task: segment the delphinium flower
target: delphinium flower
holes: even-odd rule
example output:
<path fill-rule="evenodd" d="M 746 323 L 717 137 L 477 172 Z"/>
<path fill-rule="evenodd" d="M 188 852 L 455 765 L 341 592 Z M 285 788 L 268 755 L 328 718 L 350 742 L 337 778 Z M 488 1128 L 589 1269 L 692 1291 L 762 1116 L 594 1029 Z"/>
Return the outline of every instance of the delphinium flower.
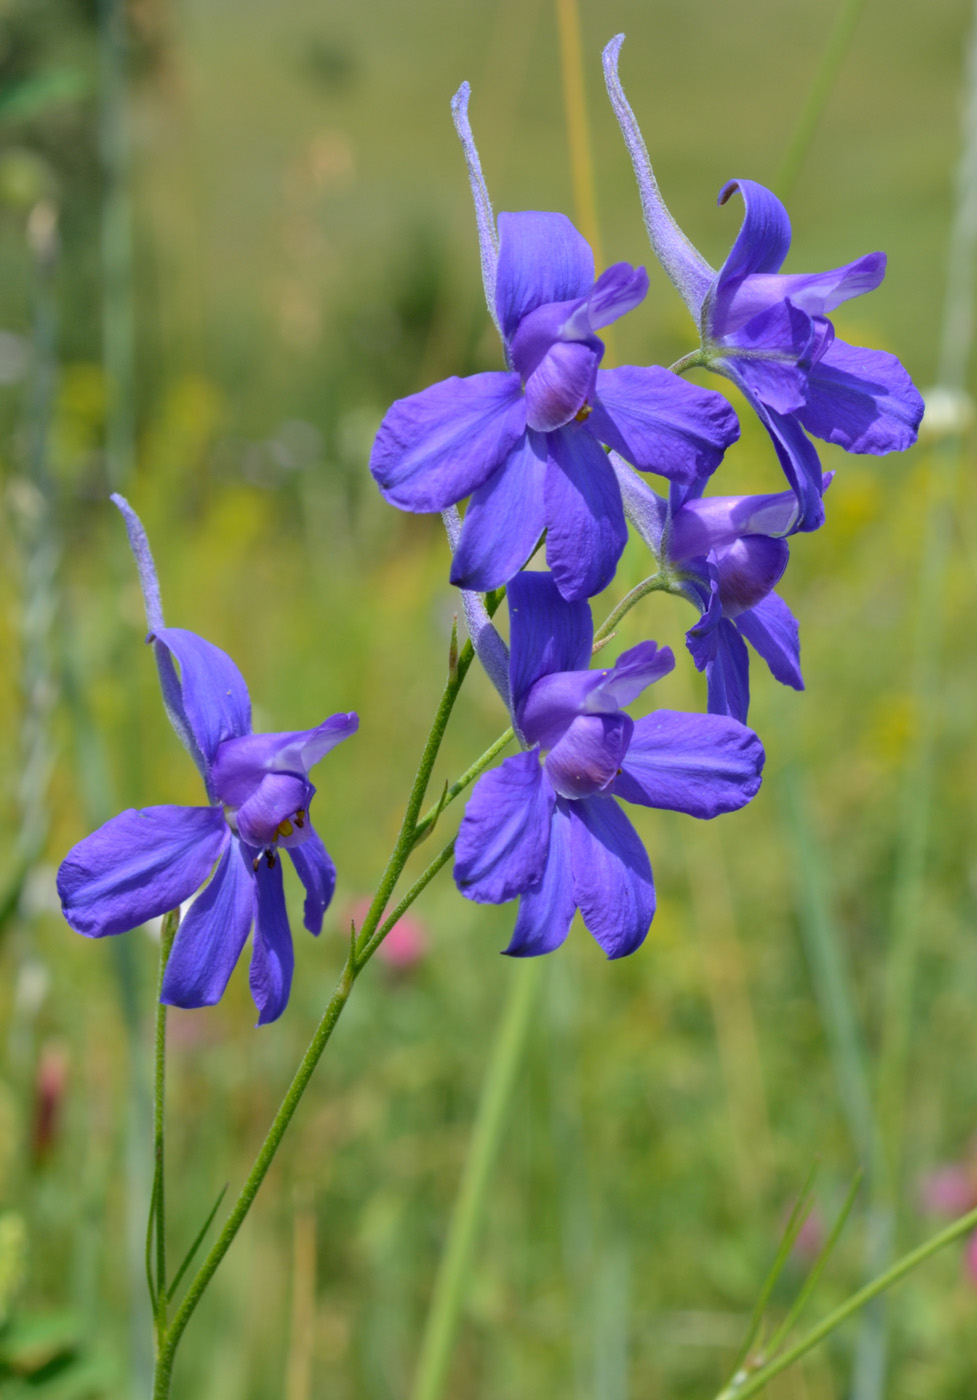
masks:
<path fill-rule="evenodd" d="M 702 614 L 700 621 L 686 632 L 687 645 L 697 668 L 707 675 L 708 711 L 746 721 L 749 703 L 749 658 L 746 641 L 758 652 L 778 682 L 802 690 L 798 623 L 785 602 L 773 590 L 785 571 L 789 557 L 787 537 L 796 527 L 796 501 L 792 492 L 745 496 L 705 497 L 673 487 L 668 500 L 658 495 L 617 457 L 611 454 L 629 518 L 648 546 L 674 591 L 683 594 Z"/>
<path fill-rule="evenodd" d="M 564 942 L 577 907 L 592 935 L 611 959 L 630 953 L 644 940 L 655 910 L 654 883 L 646 850 L 616 799 L 708 818 L 743 807 L 759 790 L 764 753 L 756 734 L 730 717 L 660 710 L 634 722 L 622 708 L 675 666 L 671 651 L 647 640 L 621 655 L 612 669 L 589 670 L 594 627 L 588 603 L 564 600 L 549 573 L 522 572 L 511 581 L 508 592 L 511 628 L 510 680 L 516 726 L 527 748 L 480 778 L 469 798 L 456 843 L 455 879 L 463 895 L 482 903 L 503 903 L 520 896 L 520 907 L 508 954 L 530 956 L 551 951 Z"/>
<path fill-rule="evenodd" d="M 738 192 L 745 203 L 744 220 L 729 255 L 717 273 L 680 230 L 662 200 L 635 117 L 623 93 L 616 68 L 623 35 L 612 40 L 603 53 L 607 88 L 635 168 L 648 232 L 657 255 L 699 326 L 702 349 L 687 358 L 731 379 L 748 400 L 768 432 L 798 503 L 797 530 L 815 530 L 823 521 L 821 465 L 808 433 L 852 452 L 878 455 L 905 449 L 915 441 L 924 403 L 898 358 L 886 352 L 853 346 L 837 338 L 828 314 L 844 302 L 876 288 L 885 276 L 886 256 L 877 251 L 838 268 L 815 274 L 781 274 L 792 231 L 785 207 L 771 191 L 751 180 L 730 180 L 719 193 L 720 206 Z"/>
<path fill-rule="evenodd" d="M 372 451 L 370 468 L 386 500 L 411 512 L 444 511 L 470 496 L 450 580 L 463 589 L 485 591 L 503 585 L 523 566 L 546 531 L 546 559 L 562 595 L 571 600 L 593 596 L 610 582 L 628 537 L 620 493 L 602 444 L 612 447 L 636 467 L 685 481 L 713 468 L 740 431 L 734 412 L 720 395 L 689 384 L 659 366 L 600 369 L 604 346 L 597 333 L 640 303 L 647 291 L 647 273 L 620 262 L 595 279 L 592 250 L 566 217 L 560 213 L 524 212 L 499 214 L 497 252 L 483 240 L 483 258 L 495 258 L 491 271 L 492 309 L 503 340 L 508 370 L 447 379 L 393 404 L 383 420 Z"/>
<path fill-rule="evenodd" d="M 262 1025 L 276 1019 L 286 1007 L 292 979 L 293 949 L 284 896 L 280 850 L 287 850 L 305 889 L 304 924 L 317 935 L 335 886 L 336 869 L 308 816 L 314 789 L 308 774 L 324 755 L 358 729 L 356 713 L 339 713 L 310 730 L 257 734 L 252 731 L 250 698 L 244 680 L 233 662 L 222 650 L 192 632 L 164 625 L 154 565 L 141 523 L 122 498 L 115 497 L 126 523 L 139 569 L 166 710 L 203 777 L 209 804 L 201 807 L 158 806 L 122 812 L 75 846 L 60 866 L 57 883 L 66 920 L 77 932 L 93 938 L 122 933 L 179 906 L 200 890 L 181 923 L 166 966 L 161 1001 L 185 1008 L 215 1004 L 220 999 L 253 925 L 250 985 Z"/>

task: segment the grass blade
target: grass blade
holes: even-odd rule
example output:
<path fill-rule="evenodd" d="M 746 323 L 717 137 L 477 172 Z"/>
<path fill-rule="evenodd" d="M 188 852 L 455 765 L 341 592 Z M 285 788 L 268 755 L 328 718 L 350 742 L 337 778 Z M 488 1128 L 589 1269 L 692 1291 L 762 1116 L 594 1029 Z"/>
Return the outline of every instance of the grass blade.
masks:
<path fill-rule="evenodd" d="M 848 1220 L 864 1175 L 864 1169 L 860 1167 L 855 1174 L 835 1223 L 810 1272 L 781 1326 L 770 1341 L 767 1350 L 769 1355 L 775 1355 L 799 1317 L 810 1298 L 834 1250 Z"/>
<path fill-rule="evenodd" d="M 814 1182 L 819 1168 L 816 1162 L 811 1168 L 785 1227 L 779 1247 L 756 1302 L 745 1337 L 732 1368 L 732 1376 L 736 1376 L 745 1362 L 760 1330 L 769 1300 L 813 1203 L 812 1195 Z"/>

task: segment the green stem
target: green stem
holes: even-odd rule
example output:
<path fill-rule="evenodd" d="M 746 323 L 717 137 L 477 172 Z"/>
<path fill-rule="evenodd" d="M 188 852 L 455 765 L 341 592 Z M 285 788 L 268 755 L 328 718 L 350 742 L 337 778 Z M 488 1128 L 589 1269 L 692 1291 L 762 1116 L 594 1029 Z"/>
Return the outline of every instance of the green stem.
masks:
<path fill-rule="evenodd" d="M 706 365 L 705 350 L 701 347 L 680 358 L 668 367 L 670 373 L 682 374 L 689 369 Z"/>
<path fill-rule="evenodd" d="M 175 1352 L 183 1332 L 210 1281 L 234 1239 L 254 1200 L 274 1157 L 282 1137 L 291 1120 L 319 1059 L 330 1038 L 355 981 L 351 949 L 338 984 L 272 1124 L 243 1187 L 216 1241 L 195 1275 L 179 1308 L 166 1332 L 159 1350 L 153 1395 L 155 1400 L 168 1400 Z"/>
<path fill-rule="evenodd" d="M 534 959 L 513 968 L 506 1007 L 486 1075 L 469 1150 L 433 1290 L 411 1400 L 437 1400 L 442 1394 L 475 1246 L 482 1221 L 489 1183 L 501 1141 L 523 1051 L 531 1025 L 541 976 L 540 960 Z"/>
<path fill-rule="evenodd" d="M 747 1400 L 761 1390 L 767 1383 L 802 1357 L 863 1307 L 898 1282 L 917 1266 L 942 1249 L 977 1227 L 977 1208 L 908 1254 L 838 1307 L 793 1346 L 763 1366 L 751 1375 L 740 1372 L 715 1400 Z"/>
<path fill-rule="evenodd" d="M 355 973 L 358 975 L 396 923 L 412 905 L 423 890 L 454 854 L 455 841 L 453 837 L 414 883 L 356 958 Z"/>
<path fill-rule="evenodd" d="M 595 644 L 608 640 L 623 617 L 645 596 L 655 591 L 672 591 L 672 582 L 665 573 L 659 572 L 645 579 L 629 592 L 623 600 L 612 611 L 594 634 Z"/>
<path fill-rule="evenodd" d="M 157 1351 L 161 1346 L 165 1335 L 167 1286 L 165 1240 L 165 1070 L 167 1006 L 161 1000 L 164 974 L 180 919 L 180 912 L 178 908 L 164 915 L 160 938 L 160 952 L 155 1031 L 153 1128 L 154 1148 L 154 1180 L 151 1211 L 155 1226 L 156 1262 L 154 1300 Z"/>
<path fill-rule="evenodd" d="M 470 639 L 453 663 L 421 758 L 395 845 L 372 902 L 357 936 L 353 958 L 358 968 L 362 964 L 363 956 L 383 915 L 392 892 L 408 858 L 418 841 L 418 819 L 433 768 L 455 701 L 474 658 L 474 651 Z"/>
<path fill-rule="evenodd" d="M 425 838 L 436 823 L 444 809 L 472 784 L 511 741 L 514 736 L 514 729 L 509 726 L 493 743 L 445 792 L 441 799 L 430 808 L 417 824 L 415 845 Z"/>
<path fill-rule="evenodd" d="M 218 1237 L 198 1269 L 174 1318 L 159 1340 L 153 1400 L 168 1400 L 175 1352 L 184 1331 L 203 1294 L 246 1217 L 323 1052 L 345 1006 L 357 976 L 396 920 L 451 857 L 453 842 L 443 849 L 410 889 L 378 934 L 376 930 L 393 890 L 418 840 L 418 816 L 453 706 L 473 660 L 475 653 L 469 640 L 456 658 L 452 655 L 449 675 L 429 734 L 423 750 L 394 849 L 381 878 L 374 900 L 357 937 L 352 940 L 341 978 L 288 1089 L 240 1193 Z"/>
<path fill-rule="evenodd" d="M 125 0 L 99 0 L 100 93 L 99 140 L 104 179 L 101 237 L 103 286 L 102 305 L 103 356 L 108 402 L 106 421 L 106 455 L 109 480 L 116 489 L 122 487 L 131 469 L 134 455 L 133 389 L 134 331 L 132 269 L 131 158 L 127 84 L 128 80 L 128 38 Z"/>
<path fill-rule="evenodd" d="M 597 267 L 604 267 L 604 262 L 600 242 L 594 174 L 586 106 L 584 65 L 582 55 L 580 20 L 576 0 L 556 0 L 556 11 L 565 117 L 570 157 L 571 175 L 577 226 L 593 250 Z"/>
<path fill-rule="evenodd" d="M 916 986 L 921 952 L 941 701 L 946 627 L 946 597 L 950 572 L 957 486 L 964 455 L 960 423 L 934 447 L 928 466 L 928 494 L 917 585 L 913 675 L 915 732 L 904 767 L 894 869 L 878 1081 L 879 1116 L 883 1131 L 883 1152 L 873 1183 L 872 1212 L 879 1263 L 885 1263 L 898 1230 L 904 1168 L 904 1128 L 910 1073 Z M 977 10 L 975 6 L 967 48 L 961 154 L 957 171 L 955 208 L 948 249 L 945 298 L 941 322 L 937 381 L 940 387 L 958 395 L 967 383 L 974 345 L 975 265 L 977 234 L 972 214 L 977 186 Z M 874 1400 L 884 1394 L 888 1322 L 883 1315 L 868 1329 L 858 1360 L 868 1379 L 859 1389 L 860 1400 Z"/>
<path fill-rule="evenodd" d="M 843 0 L 832 29 L 820 64 L 786 154 L 774 183 L 777 194 L 785 199 L 791 192 L 850 46 L 865 0 Z"/>

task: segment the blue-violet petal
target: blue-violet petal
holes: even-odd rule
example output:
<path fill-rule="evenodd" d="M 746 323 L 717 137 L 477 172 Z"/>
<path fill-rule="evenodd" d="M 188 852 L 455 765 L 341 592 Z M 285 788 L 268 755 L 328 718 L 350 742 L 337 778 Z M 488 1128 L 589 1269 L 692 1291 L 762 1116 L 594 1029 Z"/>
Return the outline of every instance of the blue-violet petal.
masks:
<path fill-rule="evenodd" d="M 525 402 L 518 374 L 487 371 L 464 379 L 451 377 L 403 400 L 395 401 L 383 419 L 371 452 L 370 469 L 386 500 L 404 510 L 415 512 L 441 511 L 470 495 L 505 462 L 526 431 Z"/>
<path fill-rule="evenodd" d="M 602 591 L 611 582 L 628 537 L 620 489 L 606 454 L 585 429 L 574 423 L 548 436 L 549 456 L 545 482 L 547 530 L 547 561 L 562 596 L 570 601 L 588 598 Z"/>
<path fill-rule="evenodd" d="M 549 303 L 579 299 L 590 291 L 594 280 L 594 260 L 589 246 L 566 216 L 559 213 L 525 211 L 499 214 L 499 256 L 496 275 L 496 306 L 503 333 L 507 341 L 512 340 L 521 320 L 531 312 Z"/>
<path fill-rule="evenodd" d="M 65 918 L 72 928 L 85 936 L 96 937 L 121 933 L 180 906 L 201 885 L 220 856 L 230 835 L 220 807 L 187 808 L 170 805 L 124 811 L 77 844 L 61 864 L 56 880 Z"/>
<path fill-rule="evenodd" d="M 571 852 L 574 895 L 587 927 L 609 958 L 617 958 L 633 952 L 644 940 L 655 913 L 655 893 L 651 868 L 646 851 L 630 822 L 613 798 L 602 795 L 571 804 Z"/>
<path fill-rule="evenodd" d="M 481 903 L 500 903 L 510 900 L 540 880 L 545 870 L 554 793 L 541 768 L 537 749 L 506 758 L 499 767 L 481 776 L 470 796 L 458 834 L 455 851 L 455 877 L 459 890 L 467 897 Z"/>
<path fill-rule="evenodd" d="M 505 951 L 509 956 L 520 957 L 536 956 L 550 952 L 562 945 L 568 934 L 576 908 L 572 882 L 570 817 L 567 804 L 558 799 L 553 810 L 546 867 L 542 879 L 522 893 L 513 935 Z"/>
<path fill-rule="evenodd" d="M 613 795 L 643 806 L 682 812 L 705 820 L 740 808 L 748 803 L 759 790 L 765 750 L 754 732 L 726 715 L 685 713 L 661 709 L 637 721 L 622 772 L 613 785 Z"/>
<path fill-rule="evenodd" d="M 180 925 L 166 966 L 160 999 L 164 1004 L 190 1008 L 214 1005 L 220 1000 L 249 933 L 254 915 L 255 883 L 250 856 L 237 839 L 228 842 L 214 876 L 193 903 Z"/>
<path fill-rule="evenodd" d="M 263 858 L 259 864 L 255 879 L 257 892 L 252 955 L 249 973 L 251 992 L 259 1014 L 258 1026 L 273 1022 L 283 1013 L 289 997 L 294 967 L 294 953 L 284 897 L 281 862 L 277 859 L 272 867 Z"/>

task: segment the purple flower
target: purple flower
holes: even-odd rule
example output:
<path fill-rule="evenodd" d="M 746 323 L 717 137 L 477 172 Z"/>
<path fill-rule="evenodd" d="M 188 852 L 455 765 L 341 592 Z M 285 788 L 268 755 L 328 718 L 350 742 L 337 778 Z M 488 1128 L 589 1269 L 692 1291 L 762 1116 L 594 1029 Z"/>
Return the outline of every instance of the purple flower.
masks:
<path fill-rule="evenodd" d="M 455 114 L 468 157 L 478 215 L 484 279 L 491 310 L 503 340 L 508 370 L 451 378 L 393 404 L 382 422 L 371 456 L 371 470 L 386 500 L 413 513 L 442 511 L 471 496 L 452 568 L 451 581 L 464 589 L 486 591 L 506 583 L 524 565 L 546 530 L 547 560 L 562 595 L 571 601 L 601 592 L 613 576 L 627 537 L 620 493 L 601 444 L 610 445 L 636 466 L 684 482 L 714 468 L 739 431 L 734 413 L 721 396 L 685 383 L 661 367 L 599 369 L 605 346 L 596 333 L 642 302 L 647 290 L 647 273 L 622 262 L 596 279 L 591 248 L 562 213 L 502 213 L 498 220 L 498 241 L 466 114 L 467 88 L 456 97 Z"/>
<path fill-rule="evenodd" d="M 223 651 L 188 630 L 164 627 L 154 566 L 141 523 L 121 497 L 115 499 L 126 521 L 140 573 L 166 708 L 203 776 L 210 805 L 199 807 L 159 806 L 122 812 L 74 847 L 59 868 L 58 887 L 67 923 L 84 936 L 99 937 L 125 932 L 182 904 L 204 885 L 181 923 L 165 971 L 161 1001 L 183 1007 L 207 1006 L 219 1001 L 253 924 L 254 938 L 249 978 L 261 1025 L 277 1019 L 288 1001 L 293 967 L 293 950 L 283 891 L 280 848 L 287 849 L 305 889 L 304 923 L 311 933 L 318 934 L 335 885 L 335 867 L 307 815 L 315 789 L 308 778 L 311 768 L 330 750 L 357 730 L 356 714 L 336 714 L 312 730 L 253 734 L 249 694 L 237 667 Z"/>
<path fill-rule="evenodd" d="M 773 193 L 752 180 L 730 180 L 719 193 L 720 205 L 738 191 L 746 204 L 743 225 L 723 266 L 716 273 L 679 230 L 661 198 L 640 132 L 616 72 L 622 36 L 617 36 L 605 49 L 604 64 L 608 92 L 634 164 L 647 227 L 655 251 L 699 326 L 703 351 L 694 360 L 727 377 L 741 389 L 767 430 L 798 503 L 797 530 L 815 530 L 823 521 L 821 466 L 808 433 L 855 453 L 882 454 L 907 448 L 915 441 L 924 402 L 900 362 L 889 353 L 851 346 L 837 338 L 827 314 L 845 301 L 876 288 L 884 278 L 886 255 L 875 252 L 844 266 L 818 274 L 782 274 L 780 270 L 790 246 L 791 228 L 785 208 Z"/>
<path fill-rule="evenodd" d="M 918 1183 L 921 1208 L 928 1213 L 952 1219 L 963 1215 L 977 1208 L 977 1153 L 972 1145 L 968 1156 L 960 1161 L 943 1164 L 924 1174 Z M 970 1284 L 977 1285 L 977 1230 L 968 1239 L 965 1254 L 965 1267 Z"/>
<path fill-rule="evenodd" d="M 588 603 L 565 601 L 549 573 L 519 573 L 509 584 L 511 635 L 510 681 L 517 727 L 528 748 L 480 778 L 469 799 L 456 843 L 455 878 L 461 893 L 478 902 L 499 903 L 522 897 L 508 954 L 528 957 L 554 950 L 565 940 L 576 908 L 609 958 L 630 954 L 644 940 L 655 910 L 654 884 L 646 851 L 615 798 L 707 818 L 744 806 L 758 791 L 764 754 L 756 734 L 731 718 L 660 710 L 634 722 L 622 709 L 674 666 L 672 651 L 648 640 L 625 652 L 610 670 L 589 670 L 594 630 Z"/>
<path fill-rule="evenodd" d="M 687 645 L 697 668 L 707 675 L 709 713 L 728 715 L 745 723 L 749 704 L 749 660 L 746 641 L 754 647 L 779 682 L 799 690 L 805 688 L 800 669 L 798 624 L 786 604 L 773 590 L 786 568 L 790 552 L 786 536 L 796 528 L 796 500 L 792 492 L 738 497 L 700 497 L 673 488 L 669 502 L 656 494 L 619 459 L 612 455 L 627 514 L 672 582 L 672 586 L 699 609 L 702 619 L 686 633 Z"/>

